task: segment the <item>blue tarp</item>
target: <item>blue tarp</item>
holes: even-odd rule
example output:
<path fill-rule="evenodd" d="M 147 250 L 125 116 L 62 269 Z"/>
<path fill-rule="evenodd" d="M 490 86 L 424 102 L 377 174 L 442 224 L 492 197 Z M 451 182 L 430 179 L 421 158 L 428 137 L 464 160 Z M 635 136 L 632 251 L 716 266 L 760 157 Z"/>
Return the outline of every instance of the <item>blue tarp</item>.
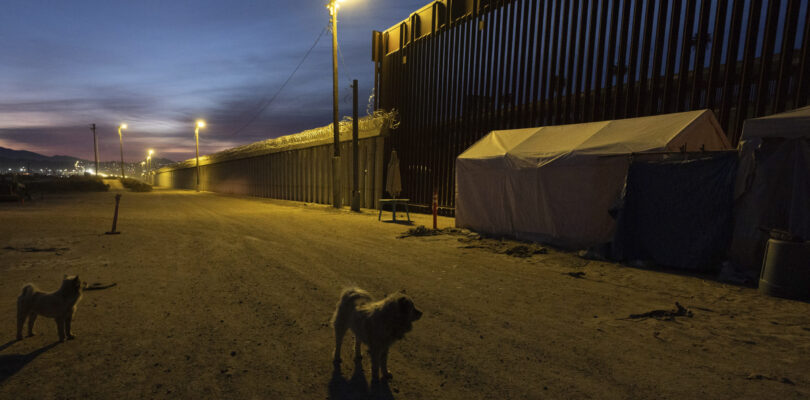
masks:
<path fill-rule="evenodd" d="M 731 238 L 732 226 L 733 191 L 737 166 L 737 153 L 721 153 L 684 161 L 635 161 L 631 163 L 627 177 L 623 204 L 618 213 L 617 227 L 611 253 L 613 258 L 623 261 L 638 261 L 650 262 L 663 266 L 690 270 L 715 271 L 724 258 Z"/>

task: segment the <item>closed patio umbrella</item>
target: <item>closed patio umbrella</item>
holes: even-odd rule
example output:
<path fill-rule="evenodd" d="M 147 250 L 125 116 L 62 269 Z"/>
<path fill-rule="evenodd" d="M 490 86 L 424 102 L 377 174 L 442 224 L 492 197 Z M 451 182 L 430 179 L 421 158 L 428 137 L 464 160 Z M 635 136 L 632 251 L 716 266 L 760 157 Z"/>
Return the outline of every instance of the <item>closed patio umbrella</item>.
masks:
<path fill-rule="evenodd" d="M 395 150 L 393 150 L 391 156 L 388 166 L 387 173 L 386 186 L 386 190 L 393 198 L 397 198 L 402 191 L 400 169 L 399 161 Z"/>

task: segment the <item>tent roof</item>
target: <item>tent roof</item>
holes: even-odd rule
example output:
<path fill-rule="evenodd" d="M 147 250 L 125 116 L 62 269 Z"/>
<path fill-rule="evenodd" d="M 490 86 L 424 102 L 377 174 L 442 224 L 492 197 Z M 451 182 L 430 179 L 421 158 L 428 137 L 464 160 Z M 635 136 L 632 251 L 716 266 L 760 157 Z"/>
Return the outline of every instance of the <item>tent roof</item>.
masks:
<path fill-rule="evenodd" d="M 479 159 L 500 158 L 509 155 L 512 160 L 522 160 L 535 165 L 545 164 L 559 158 L 583 155 L 591 156 L 618 155 L 656 151 L 678 151 L 685 143 L 688 151 L 699 151 L 703 145 L 705 150 L 722 150 L 730 148 L 728 140 L 710 110 L 694 111 L 636 118 L 576 124 L 512 130 L 494 131 L 484 137 L 460 155 L 458 159 Z"/>
<path fill-rule="evenodd" d="M 745 140 L 757 137 L 762 138 L 793 138 L 810 137 L 810 106 L 805 107 L 769 116 L 745 120 L 741 140 Z"/>

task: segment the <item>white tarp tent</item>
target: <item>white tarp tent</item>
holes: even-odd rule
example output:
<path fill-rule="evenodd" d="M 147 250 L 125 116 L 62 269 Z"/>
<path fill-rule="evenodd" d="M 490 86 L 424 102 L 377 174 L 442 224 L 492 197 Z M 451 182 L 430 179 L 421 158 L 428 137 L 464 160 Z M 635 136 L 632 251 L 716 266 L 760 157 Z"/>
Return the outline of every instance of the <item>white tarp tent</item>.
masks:
<path fill-rule="evenodd" d="M 740 144 L 740 160 L 735 191 L 735 222 L 730 254 L 730 259 L 743 267 L 753 276 L 759 274 L 768 236 L 762 229 L 779 229 L 810 241 L 810 106 L 783 113 L 745 121 Z"/>
<path fill-rule="evenodd" d="M 708 151 L 730 149 L 727 138 L 710 110 L 696 111 L 620 120 L 491 132 L 462 153 L 456 160 L 456 226 L 496 235 L 505 235 L 527 240 L 540 241 L 570 248 L 586 247 L 611 241 L 615 223 L 609 212 L 619 198 L 626 177 L 630 154 L 647 152 Z"/>

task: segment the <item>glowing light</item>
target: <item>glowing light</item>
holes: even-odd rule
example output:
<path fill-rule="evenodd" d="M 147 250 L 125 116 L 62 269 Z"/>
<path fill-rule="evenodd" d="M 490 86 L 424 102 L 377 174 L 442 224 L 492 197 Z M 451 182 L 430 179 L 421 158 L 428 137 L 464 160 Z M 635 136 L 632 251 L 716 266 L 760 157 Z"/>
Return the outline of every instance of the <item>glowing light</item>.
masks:
<path fill-rule="evenodd" d="M 120 125 L 119 129 L 127 129 L 128 127 L 129 126 L 125 123 L 124 123 Z"/>
<path fill-rule="evenodd" d="M 196 123 L 197 127 L 200 128 L 204 128 L 206 125 L 205 121 L 201 120 L 198 120 Z"/>
<path fill-rule="evenodd" d="M 154 152 L 154 150 L 150 149 L 148 151 L 149 156 L 151 156 Z"/>

